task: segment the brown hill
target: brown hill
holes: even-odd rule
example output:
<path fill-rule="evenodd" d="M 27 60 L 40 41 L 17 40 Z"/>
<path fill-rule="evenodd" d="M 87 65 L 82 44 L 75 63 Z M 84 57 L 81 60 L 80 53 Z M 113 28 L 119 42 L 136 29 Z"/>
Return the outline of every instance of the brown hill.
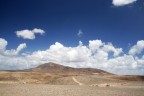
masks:
<path fill-rule="evenodd" d="M 65 75 L 63 74 L 68 75 L 90 75 L 97 74 L 101 75 L 106 74 L 111 74 L 107 72 L 99 69 L 89 68 L 74 68 L 66 66 L 65 66 L 58 64 L 53 63 L 49 62 L 51 63 L 46 63 L 38 66 L 38 67 L 32 69 L 32 71 L 37 72 L 41 72 L 53 74 L 59 75 L 57 74 L 62 74 Z"/>

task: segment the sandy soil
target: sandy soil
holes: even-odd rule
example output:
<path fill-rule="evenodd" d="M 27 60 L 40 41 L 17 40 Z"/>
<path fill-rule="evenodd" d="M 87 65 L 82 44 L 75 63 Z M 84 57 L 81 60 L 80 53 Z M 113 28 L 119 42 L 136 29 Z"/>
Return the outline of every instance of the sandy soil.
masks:
<path fill-rule="evenodd" d="M 135 76 L 125 76 L 107 75 L 78 75 L 52 75 L 48 73 L 30 72 L 11 72 L 1 71 L 0 74 L 0 96 L 144 96 L 144 78 L 139 77 Z"/>
<path fill-rule="evenodd" d="M 0 84 L 0 96 L 143 96 L 144 94 L 144 87 L 142 86 L 121 87 L 100 87 L 84 85 L 81 86 L 77 85 L 56 85 L 38 84 Z"/>

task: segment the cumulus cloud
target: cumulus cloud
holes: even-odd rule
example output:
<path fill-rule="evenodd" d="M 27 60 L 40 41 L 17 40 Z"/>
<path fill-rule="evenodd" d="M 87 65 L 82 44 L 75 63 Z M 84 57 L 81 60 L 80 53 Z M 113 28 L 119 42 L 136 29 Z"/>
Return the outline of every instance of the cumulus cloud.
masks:
<path fill-rule="evenodd" d="M 121 52 L 122 54 L 122 48 L 115 48 L 112 44 L 112 43 L 105 44 L 105 43 L 100 40 L 90 40 L 89 43 L 89 47 L 92 52 L 93 53 L 97 53 L 99 51 L 103 51 L 103 53 L 107 53 L 112 52 L 114 53 L 113 56 L 118 56 Z"/>
<path fill-rule="evenodd" d="M 112 3 L 114 6 L 122 6 L 130 4 L 136 2 L 138 0 L 113 0 Z"/>
<path fill-rule="evenodd" d="M 24 39 L 35 39 L 35 34 L 39 34 L 43 35 L 45 32 L 44 30 L 35 28 L 33 30 L 29 30 L 25 29 L 27 30 L 16 31 L 17 38 L 18 37 L 20 37 Z"/>
<path fill-rule="evenodd" d="M 83 34 L 82 30 L 80 29 L 77 34 L 78 37 L 81 37 Z"/>
<path fill-rule="evenodd" d="M 6 48 L 7 45 L 7 41 L 5 39 L 1 38 L 0 39 L 0 53 L 4 52 Z"/>
<path fill-rule="evenodd" d="M 20 51 L 21 51 L 25 48 L 27 47 L 26 44 L 27 43 L 23 43 L 21 44 L 16 48 L 18 49 L 5 50 L 4 54 L 7 55 L 18 55 Z"/>
<path fill-rule="evenodd" d="M 132 46 L 130 50 L 129 49 L 129 54 L 132 55 L 140 54 L 144 49 L 144 40 L 139 40 L 141 41 L 138 41 L 136 45 Z"/>
<path fill-rule="evenodd" d="M 8 44 L 6 40 L 2 38 L 0 38 L 0 54 L 7 55 L 18 55 L 20 51 L 22 51 L 25 47 L 26 49 L 26 43 L 23 43 L 18 46 L 17 49 L 6 50 L 6 48 L 7 44 Z"/>
<path fill-rule="evenodd" d="M 88 45 L 83 45 L 83 44 L 80 40 L 78 45 L 74 47 L 67 47 L 62 44 L 58 42 L 57 42 L 49 47 L 49 48 L 45 50 L 41 50 L 35 51 L 31 53 L 23 55 L 16 55 L 14 56 L 4 55 L 0 53 L 0 69 L 22 69 L 35 67 L 41 64 L 49 62 L 59 63 L 65 65 L 65 66 L 78 67 L 82 67 L 99 68 L 113 73 L 120 74 L 139 75 L 144 75 L 144 55 L 141 57 L 136 56 L 136 54 L 134 55 L 128 53 L 124 53 L 122 48 L 118 48 L 116 47 L 111 43 L 104 42 L 100 40 L 90 40 Z M 26 47 L 27 46 L 23 44 L 19 46 L 18 45 L 17 51 L 22 49 Z M 136 46 L 143 44 L 142 41 L 142 40 L 137 42 Z M 2 50 L 6 48 L 4 45 Z M 135 48 L 136 47 L 132 47 L 130 50 L 133 48 Z M 6 41 L 5 44 L 6 45 L 7 45 Z"/>

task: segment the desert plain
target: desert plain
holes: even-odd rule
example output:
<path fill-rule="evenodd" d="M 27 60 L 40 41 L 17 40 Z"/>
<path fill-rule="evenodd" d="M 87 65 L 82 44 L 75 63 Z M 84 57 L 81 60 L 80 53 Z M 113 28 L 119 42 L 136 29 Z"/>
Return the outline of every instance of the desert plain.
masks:
<path fill-rule="evenodd" d="M 0 96 L 144 96 L 144 76 L 132 76 L 124 75 L 126 76 L 112 74 L 102 70 L 97 69 L 85 68 L 81 68 L 77 69 L 60 65 L 59 65 L 52 63 L 47 63 L 49 64 L 44 64 L 32 69 L 28 70 L 16 70 L 14 71 L 10 70 L 0 71 Z"/>

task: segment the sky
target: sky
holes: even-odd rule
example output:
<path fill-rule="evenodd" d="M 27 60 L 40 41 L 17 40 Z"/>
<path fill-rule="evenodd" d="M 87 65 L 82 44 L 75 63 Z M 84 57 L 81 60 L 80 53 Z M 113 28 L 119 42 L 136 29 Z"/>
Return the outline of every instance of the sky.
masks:
<path fill-rule="evenodd" d="M 105 70 L 116 74 L 129 75 L 144 75 L 144 0 L 12 0 L 0 0 L 0 70 L 10 70 L 25 69 L 32 68 L 45 63 L 52 62 L 60 64 L 67 66 L 85 68 L 97 68 Z"/>

